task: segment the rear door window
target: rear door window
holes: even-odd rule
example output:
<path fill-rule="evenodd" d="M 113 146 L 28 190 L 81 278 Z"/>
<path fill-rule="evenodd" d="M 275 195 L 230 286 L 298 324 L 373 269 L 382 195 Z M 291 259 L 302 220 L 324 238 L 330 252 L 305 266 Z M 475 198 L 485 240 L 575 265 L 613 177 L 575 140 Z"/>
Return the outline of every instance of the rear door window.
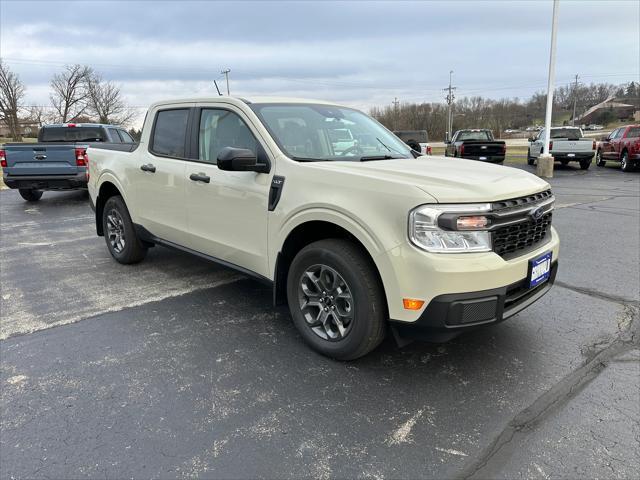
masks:
<path fill-rule="evenodd" d="M 630 128 L 627 134 L 627 138 L 633 138 L 640 137 L 640 127 L 633 127 L 631 128 Z"/>
<path fill-rule="evenodd" d="M 119 130 L 119 133 L 124 143 L 135 143 L 134 139 L 133 139 L 129 133 L 124 130 Z"/>
<path fill-rule="evenodd" d="M 109 135 L 111 139 L 111 142 L 116 143 L 122 143 L 122 140 L 118 133 L 119 132 L 115 129 L 109 129 Z"/>
<path fill-rule="evenodd" d="M 152 141 L 150 149 L 153 154 L 179 158 L 185 158 L 185 147 L 187 132 L 187 125 L 189 114 L 189 108 L 182 109 L 162 110 L 157 113 L 154 126 Z"/>

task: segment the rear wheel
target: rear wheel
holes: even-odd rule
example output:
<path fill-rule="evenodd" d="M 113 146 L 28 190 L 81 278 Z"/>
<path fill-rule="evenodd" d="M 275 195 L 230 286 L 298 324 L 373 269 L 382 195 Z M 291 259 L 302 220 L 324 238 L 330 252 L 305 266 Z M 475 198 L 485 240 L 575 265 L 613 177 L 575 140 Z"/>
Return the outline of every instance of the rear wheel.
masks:
<path fill-rule="evenodd" d="M 603 167 L 606 165 L 606 161 L 602 159 L 602 153 L 599 149 L 596 153 L 596 165 L 599 167 Z"/>
<path fill-rule="evenodd" d="M 287 283 L 288 303 L 294 324 L 306 342 L 315 350 L 327 356 L 341 360 L 351 360 L 363 356 L 378 346 L 385 336 L 386 324 L 386 313 L 384 292 L 372 263 L 356 245 L 349 241 L 341 239 L 328 239 L 315 242 L 302 249 L 295 257 L 288 272 Z"/>
<path fill-rule="evenodd" d="M 102 223 L 103 221 L 103 230 L 107 246 L 114 259 L 123 264 L 130 264 L 137 263 L 144 259 L 148 250 L 137 237 L 134 226 L 123 199 L 119 196 L 111 196 L 104 205 Z"/>
<path fill-rule="evenodd" d="M 631 171 L 632 169 L 629 160 L 627 151 L 622 152 L 621 161 L 621 167 L 622 171 L 627 172 Z"/>
<path fill-rule="evenodd" d="M 589 159 L 580 160 L 580 168 L 583 170 L 588 170 L 592 162 L 592 158 L 587 158 Z"/>
<path fill-rule="evenodd" d="M 33 189 L 19 189 L 19 193 L 22 197 L 25 200 L 30 202 L 37 201 L 42 197 L 43 193 L 42 191 Z"/>

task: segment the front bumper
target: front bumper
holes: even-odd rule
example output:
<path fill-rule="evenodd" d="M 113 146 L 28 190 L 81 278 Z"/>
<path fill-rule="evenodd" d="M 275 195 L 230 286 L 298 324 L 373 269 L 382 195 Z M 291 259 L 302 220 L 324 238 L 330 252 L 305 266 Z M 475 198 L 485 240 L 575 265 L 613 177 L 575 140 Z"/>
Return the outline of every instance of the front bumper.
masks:
<path fill-rule="evenodd" d="M 4 175 L 3 181 L 9 188 L 18 189 L 53 190 L 70 190 L 87 188 L 87 175 L 85 171 L 72 175 L 46 175 L 42 176 L 32 175 L 14 176 Z"/>
<path fill-rule="evenodd" d="M 559 263 L 555 261 L 552 265 L 549 280 L 534 288 L 528 288 L 528 277 L 504 287 L 467 293 L 441 295 L 433 299 L 424 310 L 420 317 L 414 322 L 405 322 L 391 321 L 391 326 L 401 338 L 407 338 L 434 341 L 447 341 L 462 333 L 479 327 L 498 323 L 518 313 L 539 299 L 548 292 L 555 281 Z"/>
<path fill-rule="evenodd" d="M 459 294 L 505 288 L 526 278 L 529 272 L 529 260 L 536 258 L 548 252 L 552 252 L 552 264 L 559 260 L 559 239 L 555 229 L 552 225 L 549 240 L 522 255 L 512 258 L 504 258 L 494 252 L 451 254 L 443 254 L 426 252 L 412 245 L 408 241 L 374 258 L 384 286 L 390 318 L 397 321 L 411 323 L 418 320 L 432 301 L 441 295 Z M 407 298 L 423 300 L 425 304 L 421 310 L 406 310 L 402 298 Z"/>

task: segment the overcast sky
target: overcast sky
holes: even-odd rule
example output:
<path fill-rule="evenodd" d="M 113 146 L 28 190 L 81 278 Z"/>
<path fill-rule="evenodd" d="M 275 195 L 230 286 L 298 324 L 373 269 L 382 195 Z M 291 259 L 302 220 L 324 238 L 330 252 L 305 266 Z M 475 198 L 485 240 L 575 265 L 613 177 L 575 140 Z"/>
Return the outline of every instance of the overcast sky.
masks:
<path fill-rule="evenodd" d="M 0 0 L 0 55 L 26 84 L 28 104 L 48 105 L 48 81 L 64 64 L 85 63 L 120 84 L 127 101 L 143 110 L 151 102 L 162 98 L 214 94 L 213 80 L 223 81 L 222 68 L 229 68 L 232 95 L 283 95 L 328 99 L 367 109 L 373 105 L 389 105 L 396 96 L 401 101 L 441 101 L 452 69 L 458 96 L 473 95 L 525 98 L 546 87 L 552 5 L 551 0 L 491 2 L 473 1 L 375 2 L 288 2 L 94 1 L 37 2 Z M 640 1 L 579 1 L 561 0 L 557 52 L 557 85 L 568 83 L 577 72 L 583 82 L 623 83 L 640 78 Z"/>

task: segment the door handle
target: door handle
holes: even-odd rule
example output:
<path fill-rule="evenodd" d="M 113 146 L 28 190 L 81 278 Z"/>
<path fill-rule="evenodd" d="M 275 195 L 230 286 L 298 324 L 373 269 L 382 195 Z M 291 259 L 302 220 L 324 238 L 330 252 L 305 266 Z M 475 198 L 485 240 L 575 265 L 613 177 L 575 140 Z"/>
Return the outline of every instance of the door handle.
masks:
<path fill-rule="evenodd" d="M 206 183 L 210 183 L 210 177 L 202 173 L 194 173 L 189 176 L 190 180 L 200 182 Z"/>
<path fill-rule="evenodd" d="M 140 169 L 143 171 L 154 173 L 156 172 L 156 167 L 152 164 L 145 164 L 140 166 Z"/>

